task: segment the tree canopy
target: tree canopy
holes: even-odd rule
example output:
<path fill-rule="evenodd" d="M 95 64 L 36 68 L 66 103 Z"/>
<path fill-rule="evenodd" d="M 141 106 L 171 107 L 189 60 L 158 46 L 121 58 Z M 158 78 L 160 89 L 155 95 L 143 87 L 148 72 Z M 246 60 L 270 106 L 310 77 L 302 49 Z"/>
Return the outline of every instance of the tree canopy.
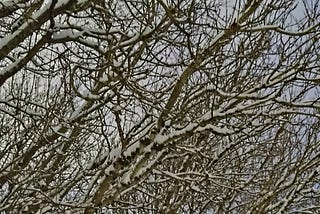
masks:
<path fill-rule="evenodd" d="M 320 3 L 316 0 L 134 0 L 1 0 L 0 5 L 0 213 L 232 213 L 314 213 L 320 211 L 320 44 Z"/>

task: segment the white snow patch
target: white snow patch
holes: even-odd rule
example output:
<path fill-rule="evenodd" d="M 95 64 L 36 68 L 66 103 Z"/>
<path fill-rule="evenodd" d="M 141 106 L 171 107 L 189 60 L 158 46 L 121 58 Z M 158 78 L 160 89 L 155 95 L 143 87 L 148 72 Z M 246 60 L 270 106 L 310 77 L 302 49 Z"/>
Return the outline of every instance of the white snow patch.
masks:
<path fill-rule="evenodd" d="M 113 161 L 114 159 L 118 158 L 121 154 L 121 147 L 117 147 L 113 149 L 112 149 L 109 154 L 109 160 Z"/>
<path fill-rule="evenodd" d="M 229 129 L 226 127 L 221 128 L 213 125 L 211 124 L 207 124 L 207 125 L 203 127 L 199 127 L 194 131 L 198 132 L 199 130 L 199 132 L 207 130 L 212 130 L 214 132 L 221 134 L 230 134 L 234 133 L 233 130 Z"/>
<path fill-rule="evenodd" d="M 61 7 L 65 5 L 70 1 L 68 0 L 60 0 L 56 3 L 55 8 L 55 9 Z M 80 0 L 83 1 L 84 3 L 84 0 Z"/>
<path fill-rule="evenodd" d="M 113 62 L 113 66 L 116 67 L 120 67 L 121 65 L 121 63 L 114 59 Z"/>
<path fill-rule="evenodd" d="M 136 150 L 140 148 L 140 142 L 136 142 L 134 143 L 128 147 L 128 149 L 124 152 L 123 153 L 124 157 L 130 157 L 132 153 L 136 151 Z"/>
<path fill-rule="evenodd" d="M 116 104 L 113 108 L 114 113 L 115 112 L 118 112 L 122 110 L 121 106 L 117 105 Z"/>
<path fill-rule="evenodd" d="M 115 170 L 114 165 L 115 164 L 111 164 L 111 165 L 107 167 L 105 171 L 105 175 L 108 175 L 106 176 L 111 175 L 109 174 Z"/>
<path fill-rule="evenodd" d="M 59 125 L 56 125 L 51 127 L 53 131 L 53 132 L 57 133 L 62 127 L 60 123 Z"/>
<path fill-rule="evenodd" d="M 61 149 L 56 149 L 57 154 L 62 155 L 64 154 Z"/>
<path fill-rule="evenodd" d="M 112 78 L 118 77 L 117 76 L 117 75 L 114 71 L 110 69 L 108 73 L 108 76 Z"/>
<path fill-rule="evenodd" d="M 144 36 L 149 34 L 154 30 L 149 26 L 147 26 L 142 34 Z"/>
<path fill-rule="evenodd" d="M 127 171 L 123 177 L 122 176 L 121 183 L 127 185 L 131 183 L 130 174 L 130 170 L 128 173 Z"/>
<path fill-rule="evenodd" d="M 95 100 L 100 99 L 100 96 L 99 95 L 95 95 L 88 91 L 87 91 L 83 93 L 83 96 L 89 99 L 94 99 Z"/>
<path fill-rule="evenodd" d="M 198 192 L 201 192 L 201 190 L 199 189 L 200 188 L 195 185 L 191 185 L 191 189 Z"/>
<path fill-rule="evenodd" d="M 108 82 L 109 78 L 107 74 L 105 73 L 104 72 L 101 78 L 100 76 L 99 82 L 104 83 Z"/>
<path fill-rule="evenodd" d="M 106 178 L 106 176 L 104 175 L 96 181 L 98 182 L 96 183 L 101 184 Z"/>
<path fill-rule="evenodd" d="M 153 148 L 154 144 L 153 142 L 144 148 L 144 152 L 149 153 L 152 151 L 152 146 Z"/>
<path fill-rule="evenodd" d="M 46 186 L 46 182 L 42 179 L 39 181 L 39 185 L 42 186 Z"/>
<path fill-rule="evenodd" d="M 167 120 L 166 122 L 165 120 L 165 127 L 169 127 L 171 124 L 171 120 Z"/>
<path fill-rule="evenodd" d="M 159 133 L 157 134 L 156 135 L 154 139 L 154 142 L 160 144 L 164 143 L 167 139 L 168 141 L 168 136 L 167 135 L 163 135 Z"/>

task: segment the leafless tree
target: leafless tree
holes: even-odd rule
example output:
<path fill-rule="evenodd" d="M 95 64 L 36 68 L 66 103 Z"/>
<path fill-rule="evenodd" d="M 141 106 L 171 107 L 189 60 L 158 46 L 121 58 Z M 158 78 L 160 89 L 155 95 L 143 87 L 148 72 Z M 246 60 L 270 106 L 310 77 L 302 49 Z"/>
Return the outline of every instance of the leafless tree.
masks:
<path fill-rule="evenodd" d="M 1 0 L 0 5 L 0 213 L 219 213 L 317 213 L 320 209 L 320 45 L 320 3 L 316 0 L 121 0 Z"/>

